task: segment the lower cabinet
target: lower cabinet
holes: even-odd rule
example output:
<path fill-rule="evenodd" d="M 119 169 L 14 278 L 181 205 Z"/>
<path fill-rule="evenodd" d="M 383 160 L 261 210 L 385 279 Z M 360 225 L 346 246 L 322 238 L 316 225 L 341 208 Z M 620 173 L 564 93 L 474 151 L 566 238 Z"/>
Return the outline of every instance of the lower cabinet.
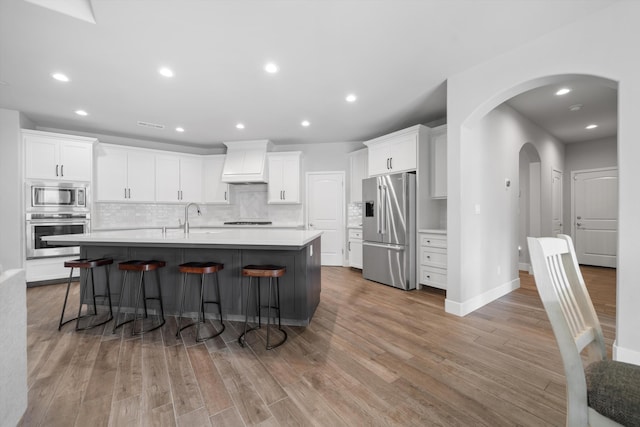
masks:
<path fill-rule="evenodd" d="M 362 269 L 363 261 L 362 238 L 362 231 L 360 228 L 356 229 L 349 228 L 348 246 L 349 266 L 355 268 Z"/>
<path fill-rule="evenodd" d="M 447 290 L 447 237 L 446 233 L 440 232 L 419 232 L 419 284 L 424 285 Z"/>

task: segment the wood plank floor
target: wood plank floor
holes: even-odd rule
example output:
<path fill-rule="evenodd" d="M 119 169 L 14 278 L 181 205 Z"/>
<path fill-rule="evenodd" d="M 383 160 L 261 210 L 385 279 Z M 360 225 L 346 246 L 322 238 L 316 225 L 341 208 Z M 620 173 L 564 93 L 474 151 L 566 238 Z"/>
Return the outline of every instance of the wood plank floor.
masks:
<path fill-rule="evenodd" d="M 240 324 L 231 322 L 221 337 L 195 345 L 190 327 L 179 341 L 175 339 L 176 318 L 170 318 L 162 329 L 131 339 L 125 326 L 114 336 L 109 325 L 83 332 L 74 332 L 72 323 L 57 332 L 57 324 L 66 284 L 28 288 L 28 371 L 29 403 L 22 426 L 248 426 L 431 425 L 454 426 L 526 426 L 565 425 L 564 377 L 559 353 L 531 275 L 521 274 L 521 288 L 463 318 L 444 313 L 444 293 L 435 289 L 407 292 L 363 280 L 358 271 L 339 267 L 322 267 L 322 299 L 309 328 L 286 328 L 290 338 L 283 346 L 267 352 L 257 335 L 251 347 L 243 348 L 236 343 Z M 582 269 L 603 326 L 609 352 L 615 333 L 615 269 L 586 267 Z M 69 301 L 78 301 L 77 284 Z"/>

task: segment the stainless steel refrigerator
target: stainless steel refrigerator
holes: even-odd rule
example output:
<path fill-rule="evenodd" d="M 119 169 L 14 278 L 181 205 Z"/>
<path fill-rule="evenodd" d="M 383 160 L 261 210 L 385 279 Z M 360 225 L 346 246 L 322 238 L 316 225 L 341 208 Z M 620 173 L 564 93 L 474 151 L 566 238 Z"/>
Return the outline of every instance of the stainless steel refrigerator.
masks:
<path fill-rule="evenodd" d="M 401 173 L 363 179 L 363 199 L 364 203 L 363 220 L 363 278 L 407 290 L 416 288 L 416 219 L 416 175 L 409 173 Z"/>

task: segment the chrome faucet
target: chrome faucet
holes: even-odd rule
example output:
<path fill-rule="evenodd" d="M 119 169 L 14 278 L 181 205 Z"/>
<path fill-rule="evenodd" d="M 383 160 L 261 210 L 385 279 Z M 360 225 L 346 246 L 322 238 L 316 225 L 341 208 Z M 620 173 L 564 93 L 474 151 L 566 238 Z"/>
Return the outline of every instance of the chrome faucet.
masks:
<path fill-rule="evenodd" d="M 184 229 L 184 233 L 187 234 L 189 233 L 189 221 L 188 217 L 189 209 L 190 206 L 195 205 L 197 210 L 197 213 L 200 217 L 201 213 L 200 208 L 198 204 L 193 202 L 189 203 L 185 206 Z"/>

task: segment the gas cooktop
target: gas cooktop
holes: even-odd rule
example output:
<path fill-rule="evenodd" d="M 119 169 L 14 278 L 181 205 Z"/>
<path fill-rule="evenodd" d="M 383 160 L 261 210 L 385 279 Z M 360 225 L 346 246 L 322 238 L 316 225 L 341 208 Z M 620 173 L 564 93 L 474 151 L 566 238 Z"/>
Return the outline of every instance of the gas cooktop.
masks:
<path fill-rule="evenodd" d="M 270 221 L 231 221 L 227 222 L 224 222 L 224 225 L 270 225 L 273 223 Z"/>

